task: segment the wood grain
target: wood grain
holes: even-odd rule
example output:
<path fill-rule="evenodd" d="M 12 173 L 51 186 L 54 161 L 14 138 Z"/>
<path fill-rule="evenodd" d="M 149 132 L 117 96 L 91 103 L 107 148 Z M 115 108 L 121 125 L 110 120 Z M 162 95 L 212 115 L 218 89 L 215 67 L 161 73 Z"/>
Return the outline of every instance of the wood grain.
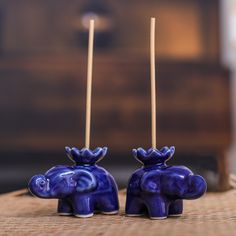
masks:
<path fill-rule="evenodd" d="M 10 65 L 16 69 L 9 68 L 0 71 L 0 105 L 2 113 L 0 118 L 1 138 L 1 148 L 13 148 L 52 149 L 71 144 L 83 145 L 86 81 L 85 71 L 79 69 L 77 65 L 83 65 L 83 60 L 78 57 L 65 57 L 61 59 L 47 58 L 13 60 Z M 159 102 L 157 118 L 158 146 L 175 144 L 181 149 L 198 149 L 199 147 L 207 149 L 226 149 L 230 144 L 231 136 L 230 109 L 229 72 L 216 64 L 209 64 L 178 62 L 158 62 L 158 72 L 159 78 L 158 85 L 159 89 L 158 98 Z M 106 145 L 117 151 L 142 145 L 149 146 L 150 140 L 150 109 L 147 105 L 150 100 L 148 73 L 149 69 L 148 60 L 134 59 L 126 59 L 119 57 L 109 58 L 97 56 L 95 65 L 92 128 L 93 146 Z M 57 61 L 50 68 L 47 66 L 53 61 Z"/>

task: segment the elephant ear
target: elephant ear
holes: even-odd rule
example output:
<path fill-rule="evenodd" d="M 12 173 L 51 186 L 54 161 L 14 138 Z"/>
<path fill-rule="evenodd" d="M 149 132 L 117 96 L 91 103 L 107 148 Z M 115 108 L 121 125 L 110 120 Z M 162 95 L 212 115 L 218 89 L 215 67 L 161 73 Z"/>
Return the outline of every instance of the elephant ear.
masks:
<path fill-rule="evenodd" d="M 89 171 L 80 169 L 81 170 L 76 171 L 73 177 L 71 178 L 73 179 L 75 183 L 75 187 L 77 192 L 87 192 L 93 190 L 97 187 L 97 181 L 94 175 L 90 172 Z"/>
<path fill-rule="evenodd" d="M 142 190 L 143 191 L 149 193 L 160 193 L 160 175 L 154 171 L 150 172 L 145 172 L 141 179 L 140 186 Z"/>

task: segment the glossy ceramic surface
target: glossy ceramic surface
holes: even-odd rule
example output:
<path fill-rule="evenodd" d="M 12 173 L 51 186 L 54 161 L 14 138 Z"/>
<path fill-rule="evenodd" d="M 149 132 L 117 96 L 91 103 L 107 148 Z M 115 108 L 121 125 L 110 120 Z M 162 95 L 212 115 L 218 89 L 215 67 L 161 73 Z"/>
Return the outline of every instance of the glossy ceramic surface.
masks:
<path fill-rule="evenodd" d="M 165 162 L 171 158 L 175 151 L 175 147 L 164 147 L 159 150 L 151 148 L 146 151 L 142 148 L 134 149 L 133 152 L 134 157 L 143 164 L 143 167 L 135 171 L 130 178 L 127 189 L 126 210 L 126 214 L 129 216 L 138 216 L 146 214 L 152 219 L 164 219 L 168 216 L 178 216 L 182 214 L 183 210 L 183 199 L 196 199 L 202 196 L 206 192 L 207 185 L 202 176 L 192 174 L 194 173 L 186 167 L 182 166 L 168 166 Z"/>
<path fill-rule="evenodd" d="M 97 148 L 93 151 L 84 147 L 83 149 L 65 147 L 66 153 L 71 160 L 76 164 L 72 166 L 56 166 L 47 171 L 44 175 L 36 175 L 32 177 L 29 183 L 29 190 L 34 195 L 41 198 L 55 198 L 59 199 L 58 208 L 58 213 L 61 215 L 74 215 L 78 217 L 90 217 L 96 212 L 100 212 L 106 214 L 117 214 L 119 209 L 118 198 L 118 192 L 116 183 L 113 177 L 103 168 L 102 168 L 95 164 L 106 155 L 107 148 Z"/>

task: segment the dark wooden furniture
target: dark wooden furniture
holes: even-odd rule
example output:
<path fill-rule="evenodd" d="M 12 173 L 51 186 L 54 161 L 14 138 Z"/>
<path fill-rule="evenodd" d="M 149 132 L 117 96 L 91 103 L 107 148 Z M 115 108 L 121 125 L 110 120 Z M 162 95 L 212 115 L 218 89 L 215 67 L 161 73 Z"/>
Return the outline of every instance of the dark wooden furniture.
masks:
<path fill-rule="evenodd" d="M 84 124 L 86 73 L 85 60 L 78 57 L 56 56 L 58 57 L 23 58 L 15 60 L 10 59 L 0 62 L 0 73 L 2 86 L 0 86 L 1 115 L 0 119 L 1 141 L 0 146 L 1 150 L 17 149 L 57 151 L 66 145 L 72 145 L 84 146 Z M 225 153 L 230 144 L 230 109 L 229 72 L 217 64 L 185 62 L 163 62 L 159 61 L 158 68 L 157 85 L 158 89 L 157 138 L 158 146 L 169 145 L 175 145 L 179 153 L 191 153 L 203 155 L 215 155 L 219 161 L 220 180 L 219 184 L 221 189 L 227 188 L 228 174 Z M 129 153 L 131 149 L 139 146 L 150 147 L 150 120 L 149 65 L 145 59 L 97 56 L 95 60 L 92 114 L 92 146 L 108 145 L 113 153 Z"/>
<path fill-rule="evenodd" d="M 231 139 L 230 102 L 230 72 L 220 64 L 219 0 L 202 0 L 112 1 L 104 0 L 111 10 L 111 20 L 114 26 L 114 41 L 105 49 L 95 49 L 92 115 L 92 146 L 109 145 L 111 155 L 121 155 L 118 162 L 125 166 L 131 149 L 140 146 L 148 148 L 150 144 L 150 102 L 149 63 L 149 16 L 156 16 L 158 20 L 156 49 L 157 59 L 157 85 L 158 89 L 157 140 L 158 146 L 167 145 L 176 145 L 178 155 L 189 155 L 189 159 L 204 158 L 211 155 L 217 160 L 219 173 L 218 188 L 222 190 L 228 189 L 228 161 L 225 152 L 229 149 Z M 79 11 L 87 1 L 45 0 L 30 1 L 4 0 L 0 2 L 0 46 L 1 50 L 0 61 L 0 139 L 0 152 L 16 153 L 21 152 L 57 152 L 67 145 L 83 146 L 84 142 L 86 69 L 87 50 L 80 45 L 80 40 L 74 33 L 82 27 Z M 16 158 L 13 163 L 17 165 L 22 161 Z M 35 162 L 32 158 L 29 162 Z"/>
<path fill-rule="evenodd" d="M 149 20 L 150 16 L 154 16 L 158 19 L 157 24 L 156 50 L 159 58 L 181 60 L 191 60 L 212 61 L 219 60 L 220 54 L 219 41 L 219 0 L 181 0 L 177 1 L 173 0 L 151 0 L 141 1 L 143 0 L 130 1 L 122 0 L 118 1 L 100 0 L 101 4 L 106 4 L 111 10 L 111 22 L 114 26 L 114 40 L 111 46 L 101 52 L 104 53 L 109 52 L 114 55 L 119 52 L 124 55 L 149 56 L 149 51 L 147 46 L 149 43 Z M 90 0 L 71 1 L 61 0 L 37 0 L 33 1 L 27 0 L 2 0 L 0 4 L 1 15 L 0 36 L 0 42 L 2 54 L 35 55 L 62 53 L 70 54 L 75 52 L 80 55 L 83 50 L 80 46 L 80 40 L 74 33 L 82 27 L 82 18 L 80 18 L 80 11 Z"/>

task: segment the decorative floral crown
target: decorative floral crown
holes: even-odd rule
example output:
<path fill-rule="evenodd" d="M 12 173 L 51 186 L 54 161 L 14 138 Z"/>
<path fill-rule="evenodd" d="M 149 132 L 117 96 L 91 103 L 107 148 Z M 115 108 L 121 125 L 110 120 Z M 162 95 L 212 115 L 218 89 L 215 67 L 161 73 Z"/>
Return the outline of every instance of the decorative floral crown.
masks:
<path fill-rule="evenodd" d="M 175 147 L 173 146 L 169 147 L 165 146 L 159 150 L 155 148 L 151 148 L 147 150 L 147 151 L 142 148 L 135 149 L 134 148 L 132 152 L 135 158 L 140 162 L 145 165 L 152 165 L 159 164 L 163 164 L 172 157 L 175 151 Z"/>
<path fill-rule="evenodd" d="M 71 147 L 65 147 L 65 150 L 67 155 L 72 161 L 76 163 L 76 165 L 92 165 L 99 161 L 106 155 L 107 151 L 107 147 L 102 147 L 104 148 L 98 147 L 93 150 L 88 149 L 90 148 L 84 148 L 80 149 L 75 147 L 69 148 Z"/>

